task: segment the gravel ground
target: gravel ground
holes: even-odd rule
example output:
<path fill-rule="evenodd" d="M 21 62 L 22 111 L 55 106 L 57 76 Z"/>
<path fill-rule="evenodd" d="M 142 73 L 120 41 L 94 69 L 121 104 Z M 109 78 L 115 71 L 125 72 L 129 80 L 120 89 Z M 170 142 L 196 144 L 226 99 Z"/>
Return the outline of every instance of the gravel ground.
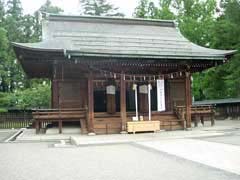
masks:
<path fill-rule="evenodd" d="M 59 180 L 74 180 L 78 179 L 87 180 L 153 180 L 165 179 L 170 180 L 211 180 L 215 179 L 220 180 L 240 180 L 240 176 L 186 160 L 172 156 L 162 152 L 159 152 L 139 146 L 131 144 L 96 146 L 65 148 L 54 148 L 46 143 L 10 143 L 6 144 L 0 144 L 0 172 L 1 180 L 46 180 L 50 179 Z"/>

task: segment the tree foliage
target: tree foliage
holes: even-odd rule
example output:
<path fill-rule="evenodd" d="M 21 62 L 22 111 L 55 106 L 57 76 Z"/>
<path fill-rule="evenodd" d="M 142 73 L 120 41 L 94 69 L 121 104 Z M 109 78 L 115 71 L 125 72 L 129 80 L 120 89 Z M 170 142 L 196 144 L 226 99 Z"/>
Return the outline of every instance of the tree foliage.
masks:
<path fill-rule="evenodd" d="M 82 14 L 86 15 L 97 16 L 124 16 L 124 14 L 119 12 L 118 11 L 119 8 L 114 7 L 113 5 L 109 3 L 105 0 L 80 0 L 80 2 L 82 9 Z"/>
<path fill-rule="evenodd" d="M 24 15 L 20 0 L 8 0 L 4 3 L 6 1 L 0 0 L 0 107 L 24 107 L 22 108 L 33 106 L 31 107 L 42 106 L 48 107 L 49 103 L 49 82 L 47 81 L 48 86 L 43 86 L 42 83 L 47 80 L 35 80 L 29 81 L 26 77 L 20 65 L 17 61 L 10 42 L 36 42 L 40 41 L 41 37 L 41 17 L 39 12 L 43 11 L 47 13 L 60 13 L 64 11 L 58 7 L 53 6 L 49 0 L 34 13 L 34 15 L 29 15 L 31 14 Z"/>
<path fill-rule="evenodd" d="M 4 108 L 9 107 L 24 109 L 31 108 L 36 108 L 40 107 L 42 108 L 46 108 L 50 107 L 50 102 L 51 97 L 50 90 L 50 85 L 48 84 L 35 84 L 33 87 L 29 88 L 19 91 L 17 91 L 13 93 L 0 93 L 0 99 L 1 105 L 0 103 L 0 108 Z"/>
<path fill-rule="evenodd" d="M 160 19 L 165 19 L 172 20 L 176 18 L 176 17 L 172 11 L 171 10 L 172 0 L 159 0 L 159 6 L 156 6 L 154 2 L 147 0 L 140 0 L 139 3 L 139 4 L 135 9 L 134 16 L 139 18 L 143 18 Z"/>

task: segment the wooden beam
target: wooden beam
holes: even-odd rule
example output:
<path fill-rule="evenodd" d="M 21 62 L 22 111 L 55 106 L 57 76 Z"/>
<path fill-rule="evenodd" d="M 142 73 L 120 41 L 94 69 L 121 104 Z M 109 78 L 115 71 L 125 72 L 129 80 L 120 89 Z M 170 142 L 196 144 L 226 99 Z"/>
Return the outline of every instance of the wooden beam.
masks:
<path fill-rule="evenodd" d="M 88 120 L 87 118 L 88 124 L 88 133 L 94 133 L 94 123 L 93 125 L 94 117 L 94 96 L 93 81 L 93 75 L 91 71 L 88 78 Z"/>
<path fill-rule="evenodd" d="M 186 126 L 187 128 L 191 128 L 191 107 L 192 103 L 191 92 L 191 76 L 189 72 L 186 72 L 185 85 L 185 96 L 186 112 L 185 118 L 186 120 Z"/>
<path fill-rule="evenodd" d="M 127 121 L 126 112 L 126 84 L 125 79 L 123 74 L 121 74 L 120 81 L 120 109 L 121 113 L 122 127 L 122 132 L 126 132 L 126 119 Z"/>

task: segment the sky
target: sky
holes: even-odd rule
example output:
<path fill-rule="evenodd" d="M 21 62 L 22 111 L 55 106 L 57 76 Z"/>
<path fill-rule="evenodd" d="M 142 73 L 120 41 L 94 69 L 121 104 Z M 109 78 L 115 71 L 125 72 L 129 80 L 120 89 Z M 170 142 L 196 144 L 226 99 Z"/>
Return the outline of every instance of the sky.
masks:
<path fill-rule="evenodd" d="M 64 14 L 68 14 L 77 15 L 79 14 L 79 9 L 80 9 L 78 1 L 80 0 L 51 0 L 52 4 L 58 6 L 64 10 Z M 135 8 L 138 4 L 138 0 L 109 0 L 107 1 L 115 5 L 115 7 L 119 7 L 119 11 L 123 13 L 128 17 L 131 17 L 133 13 Z M 40 6 L 46 2 L 46 0 L 21 0 L 23 9 L 25 14 L 31 14 L 41 7 Z"/>

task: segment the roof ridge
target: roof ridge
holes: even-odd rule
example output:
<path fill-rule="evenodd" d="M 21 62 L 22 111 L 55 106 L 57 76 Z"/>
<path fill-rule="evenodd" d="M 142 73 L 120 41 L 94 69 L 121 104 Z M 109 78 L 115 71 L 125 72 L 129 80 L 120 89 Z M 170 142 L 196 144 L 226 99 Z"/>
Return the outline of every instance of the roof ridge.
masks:
<path fill-rule="evenodd" d="M 152 19 L 134 18 L 119 17 L 105 16 L 95 16 L 79 15 L 75 15 L 57 14 L 41 12 L 45 15 L 44 18 L 45 19 L 49 21 L 83 21 L 94 22 L 99 21 L 107 23 L 117 23 L 128 24 L 147 25 L 161 26 L 170 27 L 176 27 L 176 21 L 174 20 L 170 20 Z"/>

